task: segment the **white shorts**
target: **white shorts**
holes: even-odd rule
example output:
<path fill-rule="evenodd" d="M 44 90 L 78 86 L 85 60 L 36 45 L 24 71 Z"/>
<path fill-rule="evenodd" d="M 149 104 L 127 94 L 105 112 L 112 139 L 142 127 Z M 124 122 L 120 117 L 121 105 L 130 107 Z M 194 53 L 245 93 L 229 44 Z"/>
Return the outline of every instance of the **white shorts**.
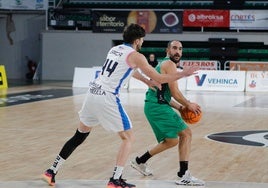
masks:
<path fill-rule="evenodd" d="M 81 122 L 90 127 L 100 125 L 108 131 L 119 132 L 128 130 L 132 128 L 132 124 L 120 101 L 120 99 L 115 95 L 109 92 L 106 92 L 102 90 L 98 90 L 94 89 L 93 90 L 89 89 L 88 91 L 82 107 L 78 114 Z"/>

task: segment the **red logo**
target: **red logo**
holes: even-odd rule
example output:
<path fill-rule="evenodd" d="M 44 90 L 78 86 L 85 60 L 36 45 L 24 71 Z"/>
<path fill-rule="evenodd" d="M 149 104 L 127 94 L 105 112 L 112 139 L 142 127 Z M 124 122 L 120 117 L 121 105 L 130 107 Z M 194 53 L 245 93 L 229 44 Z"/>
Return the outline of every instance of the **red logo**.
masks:
<path fill-rule="evenodd" d="M 230 15 L 230 11 L 228 10 L 184 10 L 183 15 L 183 26 L 186 27 L 229 27 L 230 25 L 229 17 Z"/>

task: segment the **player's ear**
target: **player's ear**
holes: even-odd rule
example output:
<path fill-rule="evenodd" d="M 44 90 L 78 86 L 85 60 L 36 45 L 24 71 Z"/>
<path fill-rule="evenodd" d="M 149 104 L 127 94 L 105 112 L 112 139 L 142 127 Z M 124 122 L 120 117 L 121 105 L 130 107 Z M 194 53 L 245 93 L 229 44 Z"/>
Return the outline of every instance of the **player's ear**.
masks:
<path fill-rule="evenodd" d="M 138 45 L 140 43 L 140 39 L 136 39 L 134 42 L 135 45 Z"/>

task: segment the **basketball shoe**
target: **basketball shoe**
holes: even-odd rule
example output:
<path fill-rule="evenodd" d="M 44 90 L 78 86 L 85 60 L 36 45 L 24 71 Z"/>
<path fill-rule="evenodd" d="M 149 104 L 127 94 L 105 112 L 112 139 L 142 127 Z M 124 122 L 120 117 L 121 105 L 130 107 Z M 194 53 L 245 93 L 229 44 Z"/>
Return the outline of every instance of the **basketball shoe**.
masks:
<path fill-rule="evenodd" d="M 126 183 L 126 180 L 122 179 L 121 177 L 118 179 L 114 179 L 111 177 L 107 185 L 107 188 L 135 188 L 136 186 L 132 184 Z"/>
<path fill-rule="evenodd" d="M 179 176 L 179 179 L 174 182 L 178 185 L 196 186 L 204 186 L 205 184 L 205 182 L 196 178 L 192 176 L 190 172 L 187 170 L 181 179 Z"/>
<path fill-rule="evenodd" d="M 133 160 L 132 162 L 131 160 L 131 167 L 135 169 L 139 172 L 145 176 L 149 176 L 153 175 L 151 171 L 147 166 L 148 166 L 147 163 L 141 163 L 139 164 L 135 161 L 137 160 Z"/>
<path fill-rule="evenodd" d="M 49 169 L 45 171 L 43 175 L 42 173 L 42 179 L 46 182 L 51 186 L 54 186 L 55 184 L 55 176 L 56 174 L 52 171 L 54 170 Z"/>

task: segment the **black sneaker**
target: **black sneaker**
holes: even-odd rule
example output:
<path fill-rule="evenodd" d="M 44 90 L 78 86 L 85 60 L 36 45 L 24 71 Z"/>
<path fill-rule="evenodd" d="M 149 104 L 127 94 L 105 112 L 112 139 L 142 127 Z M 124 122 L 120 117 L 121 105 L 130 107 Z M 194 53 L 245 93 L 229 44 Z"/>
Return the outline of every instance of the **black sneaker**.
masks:
<path fill-rule="evenodd" d="M 126 183 L 126 179 L 122 179 L 121 176 L 119 180 L 121 181 L 121 185 L 126 188 L 132 188 L 137 186 L 133 184 Z"/>
<path fill-rule="evenodd" d="M 55 184 L 55 176 L 56 174 L 52 171 L 54 170 L 49 169 L 48 170 L 43 173 L 45 174 L 42 174 L 42 179 L 46 182 L 51 186 L 54 186 Z"/>
<path fill-rule="evenodd" d="M 107 185 L 107 188 L 135 188 L 136 186 L 132 184 L 126 183 L 126 180 L 121 178 L 120 179 L 116 179 L 110 178 L 110 179 Z"/>

